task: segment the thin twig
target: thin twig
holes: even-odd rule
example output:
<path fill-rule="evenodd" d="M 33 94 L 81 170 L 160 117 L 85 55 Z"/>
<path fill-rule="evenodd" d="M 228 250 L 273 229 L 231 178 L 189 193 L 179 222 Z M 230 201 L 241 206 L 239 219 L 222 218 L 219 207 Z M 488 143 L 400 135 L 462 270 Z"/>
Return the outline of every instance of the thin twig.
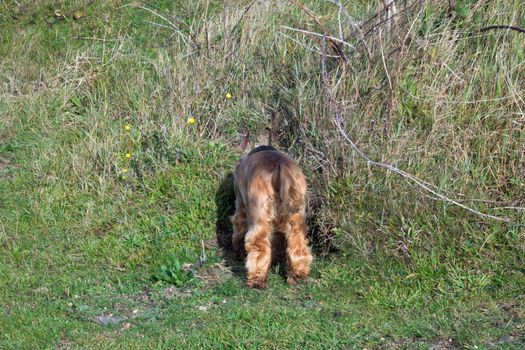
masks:
<path fill-rule="evenodd" d="M 288 39 L 289 39 L 294 42 L 301 46 L 307 50 L 321 55 L 323 53 L 314 48 L 310 47 L 298 40 L 282 32 L 277 32 L 278 34 L 283 36 Z M 328 57 L 333 58 L 337 58 L 340 56 L 331 55 L 327 55 Z"/>
<path fill-rule="evenodd" d="M 479 30 L 478 32 L 482 32 L 492 30 L 496 30 L 500 29 L 505 30 L 513 30 L 525 34 L 525 29 L 522 28 L 517 26 L 507 25 L 493 25 L 491 26 L 485 27 Z"/>
<path fill-rule="evenodd" d="M 380 48 L 382 61 L 386 76 L 387 77 L 391 93 L 393 90 L 393 86 L 392 82 L 388 69 L 385 58 L 383 46 L 382 30 L 381 27 L 379 31 L 380 43 Z"/>
<path fill-rule="evenodd" d="M 344 13 L 347 20 L 355 32 L 362 34 L 361 29 L 359 25 L 355 19 L 351 16 L 343 5 L 339 0 L 325 0 L 327 1 L 338 6 L 343 13 Z"/>
<path fill-rule="evenodd" d="M 305 34 L 322 38 L 326 38 L 350 47 L 351 49 L 355 49 L 355 46 L 345 41 L 338 38 L 320 33 L 289 27 L 285 26 L 281 26 L 281 28 L 301 33 Z"/>
<path fill-rule="evenodd" d="M 344 61 L 346 60 L 346 57 L 341 49 L 337 44 L 333 37 L 328 37 L 328 33 L 324 27 L 312 12 L 312 11 L 300 3 L 296 0 L 287 0 L 296 6 L 308 15 L 317 25 L 321 30 L 328 40 L 330 44 L 332 50 Z"/>
<path fill-rule="evenodd" d="M 243 13 L 237 23 L 235 24 L 230 33 L 230 37 L 233 34 L 242 21 L 244 17 L 249 11 L 252 7 L 258 0 L 253 0 L 245 9 Z"/>
<path fill-rule="evenodd" d="M 388 17 L 389 12 L 392 12 L 393 14 L 393 15 L 397 14 L 397 7 L 395 3 L 395 0 L 394 0 L 389 4 L 384 6 L 385 8 L 385 13 Z M 392 20 L 391 22 L 390 20 L 388 25 L 389 29 L 392 27 Z M 393 19 L 394 24 L 396 20 L 395 17 Z"/>
<path fill-rule="evenodd" d="M 369 58 L 370 56 L 371 58 L 371 50 L 366 41 L 361 27 L 355 19 L 351 16 L 343 5 L 340 0 L 325 0 L 339 7 L 339 11 L 343 13 L 345 16 L 348 22 L 352 28 L 357 37 L 362 43 L 365 48 Z M 345 39 L 342 36 L 341 39 Z"/>
<path fill-rule="evenodd" d="M 496 207 L 493 209 L 497 209 L 512 210 L 524 210 L 525 212 L 525 207 L 517 207 L 513 206 L 510 206 L 506 207 Z"/>
<path fill-rule="evenodd" d="M 343 40 L 344 38 L 342 20 L 342 7 L 340 6 L 338 10 L 338 24 L 339 34 L 339 38 Z"/>
<path fill-rule="evenodd" d="M 406 12 L 417 4 L 419 1 L 416 0 L 410 5 L 405 6 L 402 10 L 397 11 L 394 15 L 388 17 L 371 26 L 369 30 L 364 33 L 364 38 L 368 37 L 368 36 L 372 33 L 379 27 L 385 24 L 388 24 L 393 18 L 402 14 Z M 381 9 L 375 16 L 368 20 L 363 25 L 363 27 L 384 10 L 385 9 Z"/>

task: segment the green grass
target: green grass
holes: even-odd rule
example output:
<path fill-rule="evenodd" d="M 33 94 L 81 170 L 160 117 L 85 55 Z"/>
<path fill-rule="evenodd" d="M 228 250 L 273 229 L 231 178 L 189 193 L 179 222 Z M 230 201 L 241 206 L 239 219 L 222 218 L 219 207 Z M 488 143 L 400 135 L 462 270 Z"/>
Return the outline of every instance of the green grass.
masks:
<path fill-rule="evenodd" d="M 388 161 L 464 199 L 481 210 L 510 217 L 510 224 L 481 219 L 460 209 L 428 198 L 393 175 L 365 167 L 338 136 L 322 98 L 318 56 L 278 32 L 312 45 L 308 39 L 285 31 L 281 25 L 316 30 L 310 18 L 290 4 L 257 2 L 236 29 L 231 31 L 250 1 L 149 1 L 140 3 L 177 23 L 179 33 L 151 23 L 168 24 L 156 15 L 120 0 L 102 2 L 6 1 L 0 4 L 0 347 L 4 349 L 197 348 L 426 349 L 433 347 L 480 349 L 522 349 L 525 345 L 525 246 L 522 212 L 494 207 L 524 206 L 524 104 L 519 91 L 525 91 L 523 35 L 497 32 L 478 38 L 456 40 L 451 34 L 495 23 L 525 24 L 525 9 L 520 1 L 495 1 L 479 9 L 473 1 L 462 1 L 449 17 L 439 3 L 430 3 L 419 15 L 409 14 L 410 21 L 410 41 L 400 42 L 404 34 L 383 41 L 385 52 L 404 44 L 401 58 L 391 55 L 385 60 L 393 87 L 390 91 L 376 35 L 370 37 L 371 58 L 361 52 L 347 53 L 353 64 L 353 75 L 343 75 L 334 60 L 329 61 L 329 79 L 342 79 L 333 88 L 341 102 L 349 130 L 369 156 Z M 222 224 L 232 209 L 231 190 L 225 180 L 241 153 L 242 134 L 249 130 L 252 143 L 265 142 L 265 126 L 272 126 L 276 144 L 297 158 L 310 179 L 312 225 L 335 251 L 327 254 L 328 247 L 319 243 L 311 277 L 298 287 L 287 286 L 278 266 L 273 269 L 267 291 L 247 290 L 241 265 L 230 260 L 217 245 L 216 224 Z M 337 8 L 322 2 L 304 1 L 333 33 L 338 32 Z M 366 19 L 376 8 L 367 1 L 354 1 L 346 6 L 355 18 Z M 124 319 L 116 325 L 98 325 L 95 319 L 110 314 Z M 77 10 L 85 14 L 79 21 L 71 17 Z M 198 121 L 191 125 L 185 121 L 192 116 Z"/>

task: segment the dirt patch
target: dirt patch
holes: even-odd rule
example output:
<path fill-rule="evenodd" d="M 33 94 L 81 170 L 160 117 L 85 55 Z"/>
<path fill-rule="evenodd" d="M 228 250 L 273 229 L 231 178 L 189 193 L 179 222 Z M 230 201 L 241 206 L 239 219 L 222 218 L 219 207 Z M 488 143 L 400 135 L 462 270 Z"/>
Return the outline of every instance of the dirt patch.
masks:
<path fill-rule="evenodd" d="M 440 340 L 436 342 L 429 345 L 428 349 L 431 350 L 447 350 L 458 349 L 460 348 L 460 344 L 456 341 L 453 339 L 448 339 L 444 340 Z"/>
<path fill-rule="evenodd" d="M 232 278 L 233 274 L 231 267 L 224 259 L 220 262 L 207 267 L 203 267 L 195 271 L 195 276 L 199 279 L 205 283 L 204 290 L 212 288 Z"/>
<path fill-rule="evenodd" d="M 425 348 L 429 350 L 455 350 L 461 348 L 459 343 L 455 340 L 451 338 L 447 339 L 438 339 L 430 342 L 426 341 L 420 341 L 413 339 L 388 339 L 382 338 L 384 343 L 374 348 L 374 350 L 397 350 L 406 349 L 421 348 Z"/>
<path fill-rule="evenodd" d="M 0 153 L 0 171 L 2 171 L 6 168 L 10 166 L 13 158 L 14 158 L 14 155 L 11 153 Z M 2 175 L 1 174 L 0 178 L 6 179 L 8 178 L 8 174 L 6 173 Z"/>
<path fill-rule="evenodd" d="M 168 287 L 163 291 L 162 295 L 164 299 L 169 300 L 170 300 L 176 297 L 181 297 L 186 298 L 184 297 L 189 297 L 192 295 L 192 291 L 188 289 L 183 289 L 172 285 Z"/>

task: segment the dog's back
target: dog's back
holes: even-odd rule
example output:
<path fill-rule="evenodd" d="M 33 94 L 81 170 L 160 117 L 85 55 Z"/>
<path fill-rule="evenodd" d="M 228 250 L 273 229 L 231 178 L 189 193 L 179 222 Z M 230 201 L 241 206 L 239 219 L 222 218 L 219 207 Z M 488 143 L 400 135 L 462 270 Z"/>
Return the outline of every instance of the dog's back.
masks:
<path fill-rule="evenodd" d="M 248 153 L 248 156 L 252 155 L 259 152 L 266 151 L 273 151 L 278 152 L 275 148 L 269 145 L 263 145 L 255 148 Z"/>
<path fill-rule="evenodd" d="M 249 206 L 250 198 L 262 196 L 267 196 L 274 201 L 273 206 L 274 215 L 290 215 L 301 211 L 304 212 L 306 189 L 306 181 L 303 172 L 293 160 L 283 153 L 270 146 L 259 146 L 251 151 L 248 155 L 241 160 L 236 168 L 235 179 L 244 201 L 247 206 Z"/>

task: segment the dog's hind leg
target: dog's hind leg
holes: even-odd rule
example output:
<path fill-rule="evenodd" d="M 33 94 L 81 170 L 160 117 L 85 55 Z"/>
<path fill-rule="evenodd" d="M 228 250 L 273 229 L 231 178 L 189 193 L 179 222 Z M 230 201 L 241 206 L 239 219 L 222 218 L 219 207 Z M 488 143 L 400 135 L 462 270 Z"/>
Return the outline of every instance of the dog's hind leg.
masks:
<path fill-rule="evenodd" d="M 306 228 L 303 215 L 298 213 L 290 216 L 285 234 L 286 234 L 287 244 L 287 259 L 288 275 L 287 282 L 290 284 L 296 284 L 298 280 L 304 278 L 309 274 L 311 262 L 313 258 L 307 245 L 308 243 L 306 236 Z"/>
<path fill-rule="evenodd" d="M 231 220 L 233 228 L 232 245 L 233 251 L 235 255 L 238 259 L 242 259 L 245 255 L 244 246 L 244 239 L 247 232 L 247 219 L 246 208 L 239 193 L 237 193 L 236 202 L 236 211 Z"/>
<path fill-rule="evenodd" d="M 247 254 L 246 266 L 247 270 L 247 286 L 254 288 L 267 288 L 267 276 L 271 261 L 271 229 L 269 224 L 263 221 L 256 221 L 251 226 L 245 238 L 245 246 Z"/>

